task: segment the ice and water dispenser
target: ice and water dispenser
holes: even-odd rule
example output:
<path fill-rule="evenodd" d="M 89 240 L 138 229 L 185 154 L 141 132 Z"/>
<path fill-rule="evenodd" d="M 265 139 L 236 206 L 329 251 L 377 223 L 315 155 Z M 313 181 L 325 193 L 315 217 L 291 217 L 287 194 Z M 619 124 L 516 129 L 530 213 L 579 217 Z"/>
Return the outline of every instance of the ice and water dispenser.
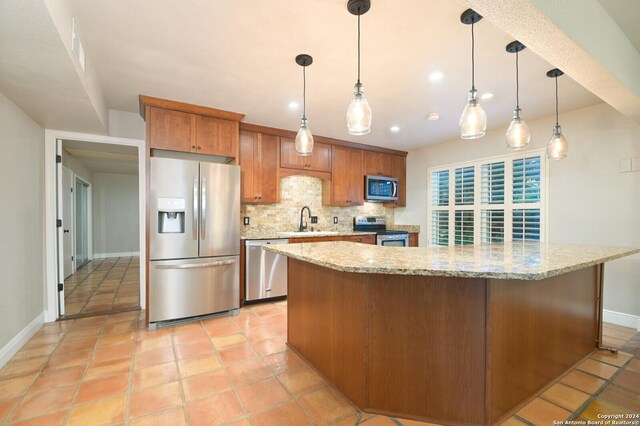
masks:
<path fill-rule="evenodd" d="M 157 200 L 158 222 L 158 233 L 185 233 L 185 223 L 186 201 L 184 198 L 159 198 Z"/>

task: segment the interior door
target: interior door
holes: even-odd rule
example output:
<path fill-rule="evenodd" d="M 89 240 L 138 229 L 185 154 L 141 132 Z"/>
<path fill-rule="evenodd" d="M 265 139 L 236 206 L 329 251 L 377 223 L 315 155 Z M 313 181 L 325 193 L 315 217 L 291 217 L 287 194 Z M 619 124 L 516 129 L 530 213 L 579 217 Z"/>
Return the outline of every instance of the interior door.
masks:
<path fill-rule="evenodd" d="M 237 255 L 240 251 L 240 166 L 201 162 L 200 167 L 200 201 L 201 209 L 200 242 L 199 257 L 233 255 Z"/>
<path fill-rule="evenodd" d="M 62 220 L 63 234 L 63 252 L 62 250 L 64 279 L 74 273 L 73 254 L 74 253 L 73 246 L 74 224 L 73 222 L 74 212 L 73 192 L 74 180 L 73 172 L 62 165 L 62 210 L 63 216 Z"/>
<path fill-rule="evenodd" d="M 62 164 L 61 166 L 62 153 L 61 140 L 56 139 L 56 157 L 49 160 L 56 161 L 56 223 L 56 262 L 57 266 L 56 271 L 56 290 L 58 294 L 58 318 L 65 314 L 64 280 L 63 243 L 63 234 L 62 219 L 63 214 L 62 209 Z"/>
<path fill-rule="evenodd" d="M 89 262 L 88 253 L 88 191 L 89 185 L 76 176 L 75 181 L 75 226 L 74 230 L 76 235 L 75 242 L 75 256 L 74 261 L 76 270 L 87 263 Z"/>

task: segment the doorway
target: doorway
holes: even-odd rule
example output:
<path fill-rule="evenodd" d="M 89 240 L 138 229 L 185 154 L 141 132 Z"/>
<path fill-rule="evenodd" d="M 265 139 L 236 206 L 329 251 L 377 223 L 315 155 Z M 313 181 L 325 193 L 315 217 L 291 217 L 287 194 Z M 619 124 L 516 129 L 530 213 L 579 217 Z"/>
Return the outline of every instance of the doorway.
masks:
<path fill-rule="evenodd" d="M 137 147 L 131 146 L 63 139 L 60 143 L 61 185 L 58 204 L 62 209 L 62 240 L 61 249 L 63 285 L 60 294 L 59 320 L 140 309 L 140 225 L 139 160 Z"/>
<path fill-rule="evenodd" d="M 75 184 L 75 234 L 75 271 L 88 263 L 90 259 L 89 248 L 89 243 L 90 239 L 89 232 L 89 211 L 90 213 L 89 197 L 90 185 L 76 175 Z"/>

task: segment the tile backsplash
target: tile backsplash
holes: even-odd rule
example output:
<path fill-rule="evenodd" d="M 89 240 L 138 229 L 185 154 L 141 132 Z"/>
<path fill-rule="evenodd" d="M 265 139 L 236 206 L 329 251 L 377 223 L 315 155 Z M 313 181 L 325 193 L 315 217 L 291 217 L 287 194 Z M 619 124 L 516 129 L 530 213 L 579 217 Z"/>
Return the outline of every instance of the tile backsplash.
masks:
<path fill-rule="evenodd" d="M 318 216 L 318 224 L 311 224 L 306 211 L 305 216 L 308 226 L 318 230 L 351 230 L 353 226 L 353 217 L 363 215 L 387 216 L 387 224 L 393 224 L 393 208 L 386 207 L 381 203 L 373 203 L 365 202 L 363 206 L 343 207 L 323 206 L 322 201 L 322 180 L 311 176 L 295 175 L 281 178 L 280 185 L 280 203 L 264 205 L 242 204 L 241 209 L 241 219 L 246 216 L 250 217 L 250 226 L 241 225 L 243 230 L 254 228 L 277 228 L 283 230 L 297 230 L 300 218 L 300 211 L 303 206 L 309 206 L 312 215 Z M 333 225 L 333 217 L 338 217 L 338 225 Z"/>

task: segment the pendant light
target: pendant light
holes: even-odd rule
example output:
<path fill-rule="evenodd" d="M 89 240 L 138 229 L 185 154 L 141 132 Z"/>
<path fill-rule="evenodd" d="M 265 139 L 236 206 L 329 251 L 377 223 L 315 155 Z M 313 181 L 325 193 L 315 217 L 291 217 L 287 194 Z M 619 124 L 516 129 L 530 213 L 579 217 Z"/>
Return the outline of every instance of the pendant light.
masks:
<path fill-rule="evenodd" d="M 360 16 L 367 12 L 370 8 L 370 0 L 349 0 L 347 5 L 348 11 L 352 14 L 357 16 L 358 22 L 358 46 L 357 50 L 358 54 L 357 61 L 358 72 L 357 81 L 354 88 L 354 96 L 348 107 L 346 115 L 346 120 L 349 134 L 354 135 L 364 135 L 370 132 L 372 117 L 371 109 L 367 100 L 364 96 L 364 92 L 363 87 L 360 81 Z"/>
<path fill-rule="evenodd" d="M 468 102 L 461 115 L 459 123 L 462 139 L 474 139 L 479 138 L 485 135 L 486 125 L 487 125 L 486 114 L 479 102 L 475 85 L 475 53 L 474 24 L 482 19 L 481 15 L 471 9 L 467 9 L 460 17 L 462 23 L 471 25 L 472 47 L 472 86 L 469 92 Z"/>
<path fill-rule="evenodd" d="M 309 55 L 305 54 L 301 54 L 296 56 L 295 60 L 298 65 L 302 66 L 303 70 L 303 114 L 300 127 L 295 139 L 295 147 L 298 155 L 303 156 L 309 156 L 313 153 L 314 141 L 308 126 L 308 121 L 306 117 L 306 67 L 313 63 L 313 58 Z"/>
<path fill-rule="evenodd" d="M 557 160 L 565 158 L 568 152 L 568 143 L 562 133 L 561 128 L 558 122 L 558 85 L 557 78 L 565 73 L 556 68 L 547 72 L 547 77 L 555 79 L 555 99 L 556 123 L 553 129 L 552 136 L 547 146 L 546 153 L 547 151 L 547 158 Z"/>
<path fill-rule="evenodd" d="M 516 107 L 513 114 L 513 118 L 506 133 L 507 147 L 508 149 L 515 150 L 524 148 L 528 146 L 530 141 L 530 131 L 527 124 L 521 117 L 521 110 L 519 104 L 519 65 L 518 56 L 519 52 L 527 48 L 517 40 L 510 43 L 506 46 L 506 51 L 510 53 L 515 53 L 516 81 Z"/>

